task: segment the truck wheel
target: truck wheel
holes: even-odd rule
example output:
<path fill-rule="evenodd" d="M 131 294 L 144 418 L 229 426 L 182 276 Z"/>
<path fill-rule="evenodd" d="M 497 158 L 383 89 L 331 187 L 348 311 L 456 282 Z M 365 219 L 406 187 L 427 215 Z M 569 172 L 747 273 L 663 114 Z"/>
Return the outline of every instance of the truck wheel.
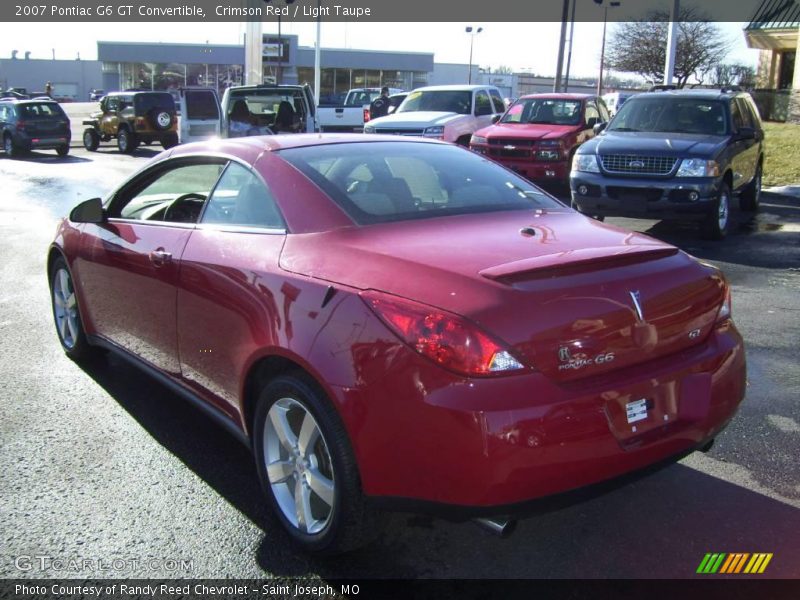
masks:
<path fill-rule="evenodd" d="M 710 212 L 701 226 L 701 231 L 702 235 L 705 239 L 716 240 L 722 240 L 727 234 L 730 227 L 731 192 L 728 184 L 723 182 L 720 188 L 717 199 L 714 203 L 714 209 Z"/>
<path fill-rule="evenodd" d="M 753 179 L 740 194 L 740 208 L 741 210 L 750 212 L 759 210 L 762 182 L 762 165 L 759 164 Z"/>
<path fill-rule="evenodd" d="M 96 151 L 99 145 L 100 140 L 98 135 L 95 129 L 88 128 L 84 131 L 83 136 L 83 144 L 86 150 L 91 151 Z"/>
<path fill-rule="evenodd" d="M 179 140 L 178 135 L 173 133 L 169 135 L 165 136 L 161 139 L 161 144 L 164 149 L 169 149 L 179 144 Z"/>
<path fill-rule="evenodd" d="M 119 152 L 125 154 L 132 154 L 138 145 L 138 141 L 136 135 L 127 129 L 123 128 L 118 132 L 117 141 Z"/>
<path fill-rule="evenodd" d="M 70 148 L 68 144 L 64 144 L 64 145 L 58 147 L 56 150 L 58 156 L 63 157 L 68 155 Z"/>

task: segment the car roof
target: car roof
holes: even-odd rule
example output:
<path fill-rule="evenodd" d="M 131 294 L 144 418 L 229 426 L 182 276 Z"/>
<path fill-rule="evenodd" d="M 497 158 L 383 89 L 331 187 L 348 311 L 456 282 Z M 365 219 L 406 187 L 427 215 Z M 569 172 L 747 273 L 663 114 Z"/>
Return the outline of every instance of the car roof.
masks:
<path fill-rule="evenodd" d="M 746 92 L 737 90 L 715 89 L 710 89 L 705 88 L 701 89 L 695 89 L 665 90 L 648 92 L 636 95 L 637 98 L 666 97 L 676 97 L 693 98 L 713 100 L 718 100 L 732 98 L 740 96 L 749 96 Z"/>
<path fill-rule="evenodd" d="M 42 104 L 47 103 L 54 104 L 58 104 L 58 102 L 50 98 L 35 98 L 19 99 L 11 98 L 5 97 L 7 98 L 0 98 L 0 102 L 5 103 L 17 105 L 32 104 Z"/>
<path fill-rule="evenodd" d="M 573 93 L 566 93 L 544 92 L 542 93 L 528 94 L 520 97 L 519 100 L 538 98 L 543 99 L 563 99 L 582 100 L 597 97 L 593 94 Z"/>
<path fill-rule="evenodd" d="M 464 85 L 451 84 L 449 85 L 441 85 L 421 87 L 413 90 L 413 92 L 424 91 L 472 91 L 484 89 L 496 89 L 496 86 L 490 85 L 474 85 L 476 84 Z"/>
<path fill-rule="evenodd" d="M 235 154 L 235 149 L 240 148 L 247 153 L 251 153 L 255 150 L 271 152 L 288 149 L 338 144 L 371 143 L 381 142 L 390 143 L 409 143 L 449 145 L 443 142 L 431 139 L 371 134 L 332 134 L 309 133 L 304 134 L 253 136 L 220 140 L 213 140 L 180 145 L 173 150 L 172 156 L 187 154 L 217 153 L 224 146 L 224 152 Z"/>

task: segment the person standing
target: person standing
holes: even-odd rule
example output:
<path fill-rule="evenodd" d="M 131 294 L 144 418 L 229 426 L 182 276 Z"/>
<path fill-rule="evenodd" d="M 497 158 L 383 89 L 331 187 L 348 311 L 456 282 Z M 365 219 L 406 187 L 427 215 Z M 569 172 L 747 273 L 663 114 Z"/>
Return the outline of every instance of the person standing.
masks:
<path fill-rule="evenodd" d="M 385 116 L 387 116 L 390 105 L 389 98 L 389 88 L 385 86 L 381 88 L 381 93 L 370 105 L 369 111 L 370 115 L 370 120 Z"/>
<path fill-rule="evenodd" d="M 46 84 L 45 89 L 45 95 L 52 98 L 53 87 L 50 81 L 49 83 L 49 80 Z"/>

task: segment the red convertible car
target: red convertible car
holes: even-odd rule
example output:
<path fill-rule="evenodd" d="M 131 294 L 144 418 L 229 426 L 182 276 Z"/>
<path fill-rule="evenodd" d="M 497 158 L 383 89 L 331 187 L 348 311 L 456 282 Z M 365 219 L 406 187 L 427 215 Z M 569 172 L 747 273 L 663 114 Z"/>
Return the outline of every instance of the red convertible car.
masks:
<path fill-rule="evenodd" d="M 708 445 L 733 416 L 746 391 L 743 342 L 732 321 L 729 287 L 720 271 L 662 242 L 585 218 L 508 170 L 464 148 L 429 140 L 362 135 L 325 137 L 311 134 L 247 138 L 186 145 L 162 153 L 105 199 L 83 201 L 60 226 L 47 260 L 56 328 L 64 351 L 76 361 L 101 348 L 120 354 L 211 415 L 253 449 L 266 498 L 291 536 L 308 551 L 335 553 L 354 548 L 377 534 L 382 509 L 404 507 L 482 518 L 512 516 L 530 500 L 606 480 Z"/>

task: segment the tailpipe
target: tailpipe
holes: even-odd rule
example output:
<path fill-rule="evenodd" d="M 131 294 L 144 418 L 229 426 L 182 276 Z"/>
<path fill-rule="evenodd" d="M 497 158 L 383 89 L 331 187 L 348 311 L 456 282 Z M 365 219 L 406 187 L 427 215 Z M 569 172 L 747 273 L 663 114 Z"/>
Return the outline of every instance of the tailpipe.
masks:
<path fill-rule="evenodd" d="M 476 518 L 472 521 L 485 530 L 504 538 L 509 536 L 516 528 L 517 524 L 517 520 L 506 517 L 494 517 L 490 518 Z"/>

